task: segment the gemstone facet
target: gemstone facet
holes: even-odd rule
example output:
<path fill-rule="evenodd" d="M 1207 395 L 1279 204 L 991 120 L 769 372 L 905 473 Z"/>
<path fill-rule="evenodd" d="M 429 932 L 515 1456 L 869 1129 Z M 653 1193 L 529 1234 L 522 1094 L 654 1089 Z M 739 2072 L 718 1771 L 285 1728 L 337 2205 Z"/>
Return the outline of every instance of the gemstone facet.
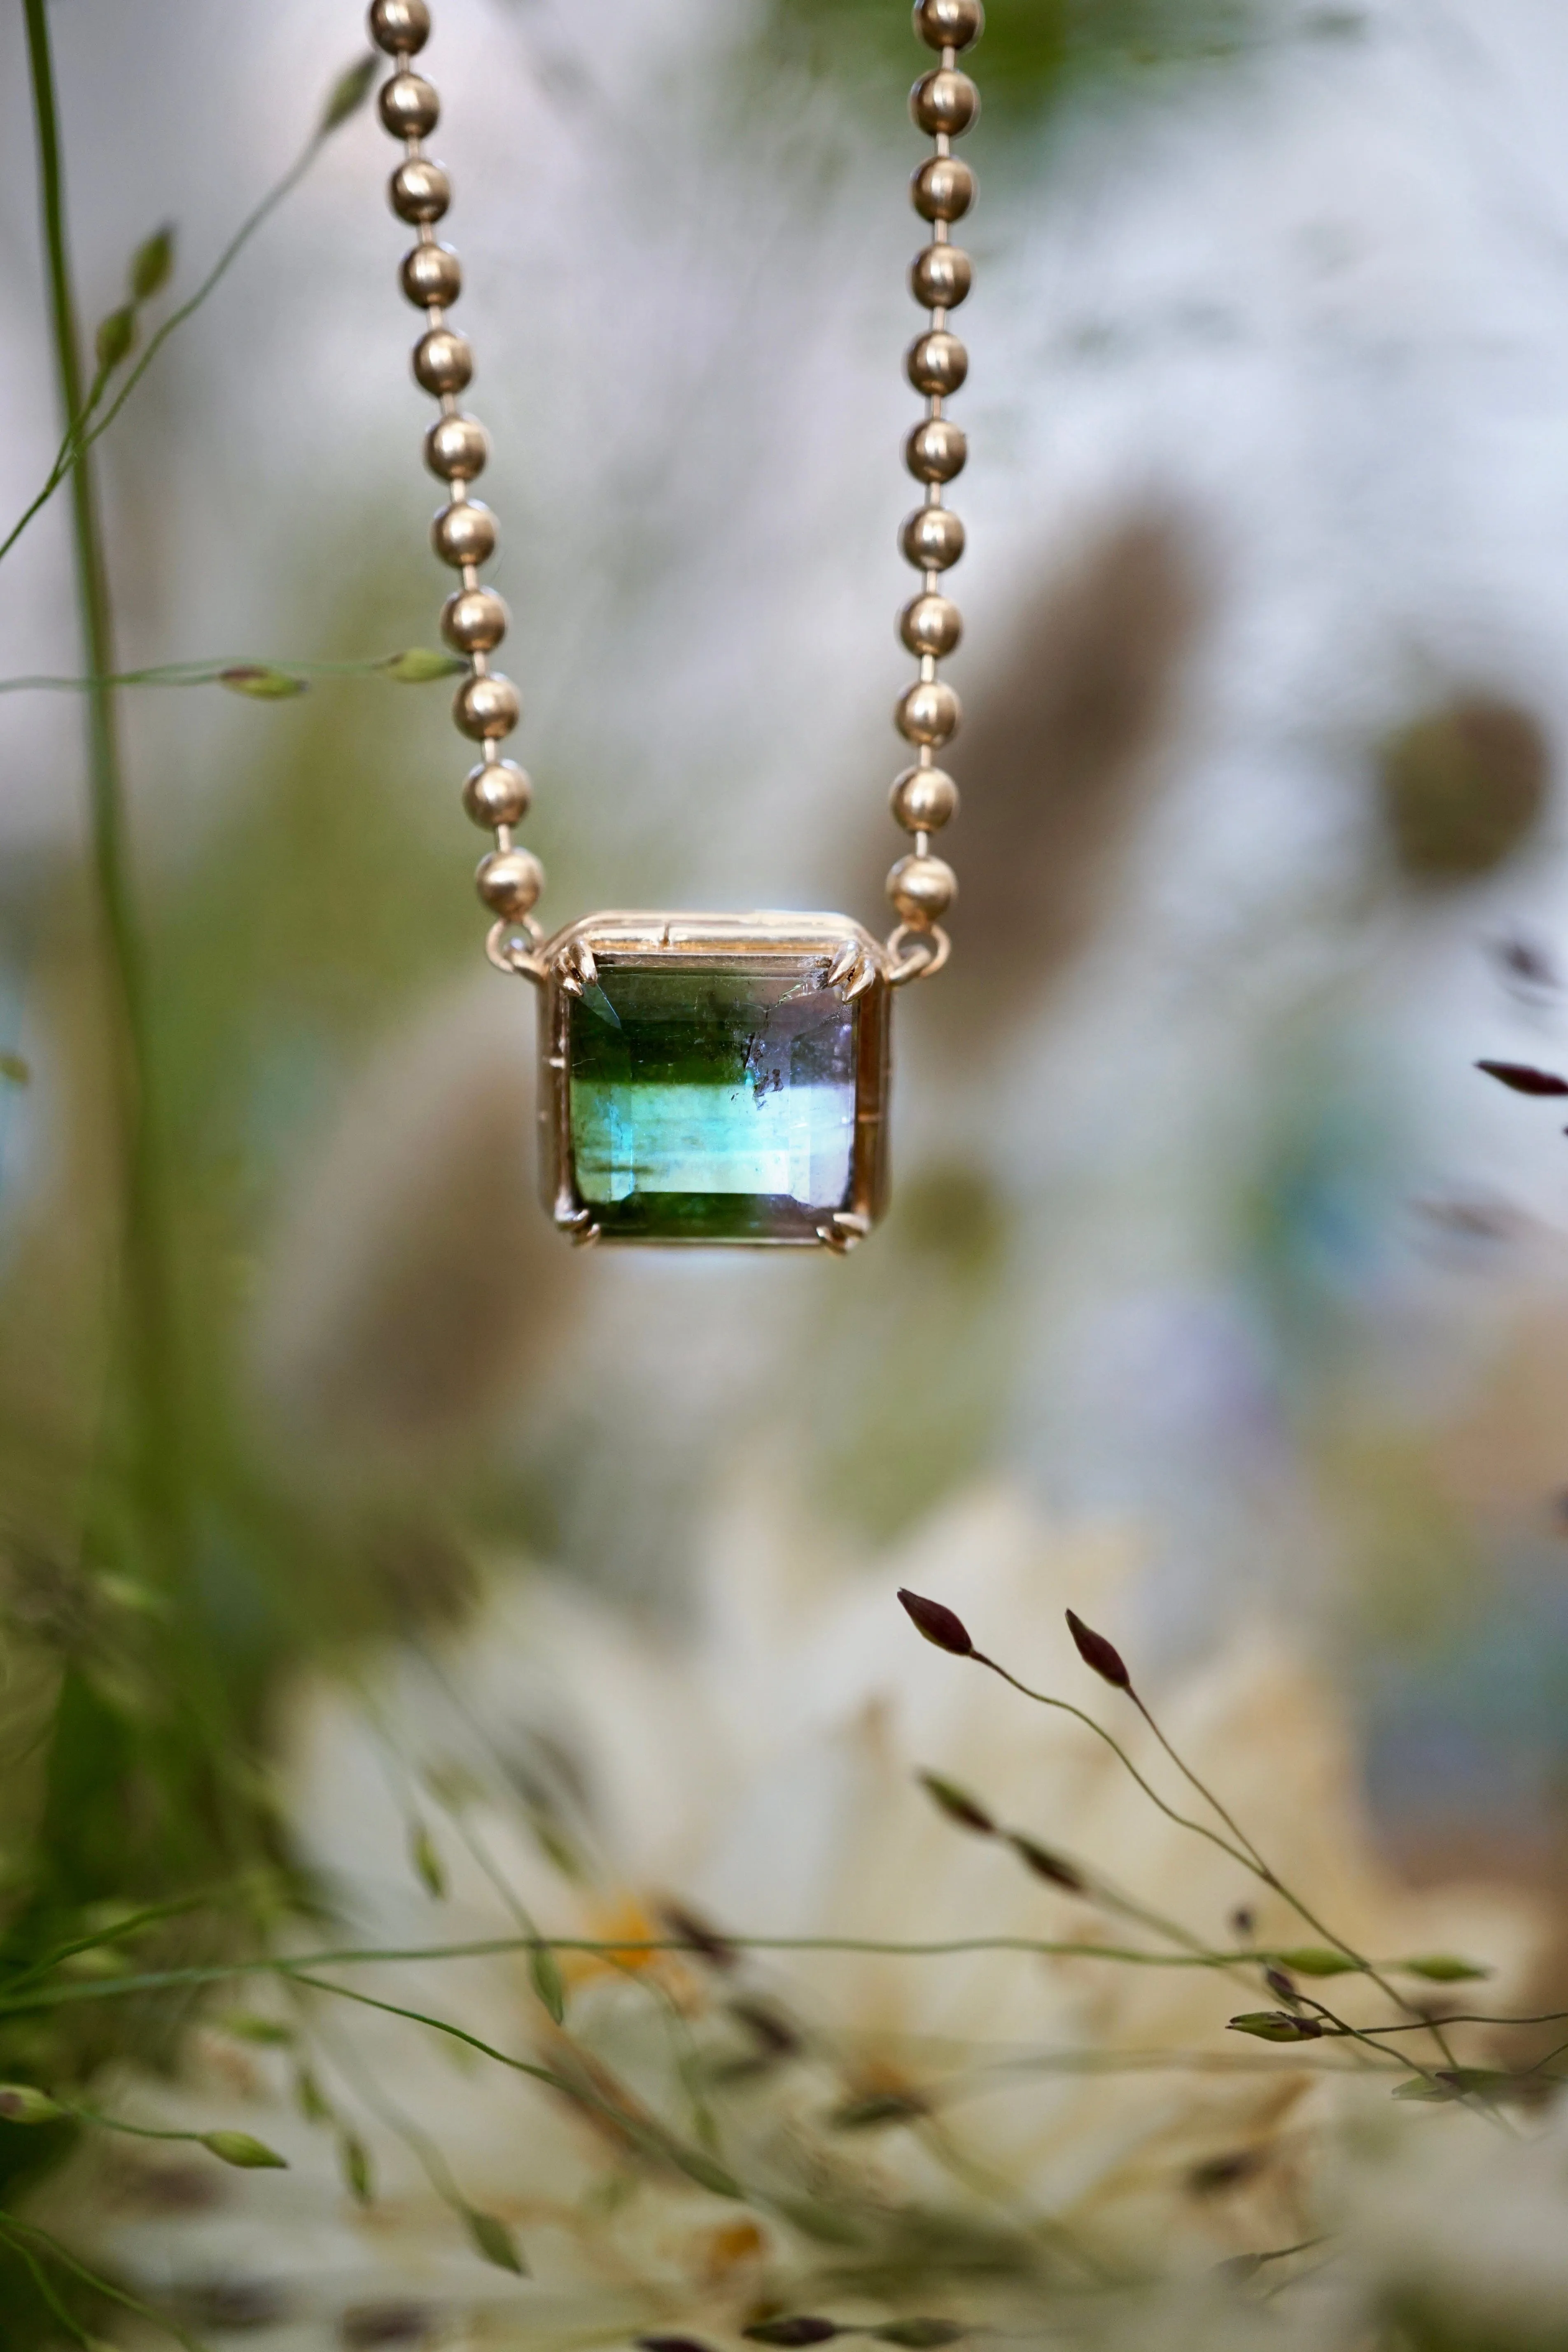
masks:
<path fill-rule="evenodd" d="M 649 1243 L 852 1245 L 876 1220 L 884 1187 L 882 1139 L 888 1060 L 888 988 L 877 946 L 847 918 L 774 916 L 732 917 L 605 916 L 574 926 L 544 950 L 544 1187 L 556 1222 L 580 1238 Z"/>

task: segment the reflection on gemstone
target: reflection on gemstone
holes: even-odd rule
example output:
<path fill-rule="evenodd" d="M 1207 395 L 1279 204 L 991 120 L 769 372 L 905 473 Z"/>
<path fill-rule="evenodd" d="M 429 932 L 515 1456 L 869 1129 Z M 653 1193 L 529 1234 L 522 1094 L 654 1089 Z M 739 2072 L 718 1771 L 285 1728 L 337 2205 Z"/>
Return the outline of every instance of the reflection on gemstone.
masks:
<path fill-rule="evenodd" d="M 849 1201 L 856 1127 L 857 1009 L 826 983 L 830 955 L 814 953 L 657 965 L 600 954 L 597 979 L 571 1006 L 568 1049 L 571 1131 L 576 1188 L 608 1238 L 805 1239 Z"/>

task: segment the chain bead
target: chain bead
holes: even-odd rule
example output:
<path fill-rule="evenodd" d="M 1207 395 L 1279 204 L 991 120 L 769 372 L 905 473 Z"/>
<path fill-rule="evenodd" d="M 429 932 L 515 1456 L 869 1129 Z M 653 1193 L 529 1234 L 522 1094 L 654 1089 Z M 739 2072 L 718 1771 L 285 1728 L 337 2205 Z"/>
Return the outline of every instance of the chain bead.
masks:
<path fill-rule="evenodd" d="M 953 309 L 965 300 L 972 285 L 972 263 L 967 253 L 953 245 L 942 243 L 927 246 L 917 257 L 910 271 L 910 286 L 915 299 L 928 309 Z"/>
<path fill-rule="evenodd" d="M 896 707 L 895 724 L 905 739 L 918 745 L 940 746 L 949 740 L 958 729 L 962 716 L 962 708 L 955 691 L 942 680 L 922 678 L 908 689 Z"/>
<path fill-rule="evenodd" d="M 903 771 L 891 786 L 889 804 L 896 821 L 910 834 L 935 832 L 944 826 L 957 812 L 960 799 L 955 782 L 946 772 L 935 767 L 912 766 Z"/>
<path fill-rule="evenodd" d="M 447 599 L 441 612 L 440 625 L 443 637 L 455 650 L 467 654 L 490 652 L 504 640 L 510 618 L 503 600 L 492 590 L 479 588 L 457 591 Z"/>
<path fill-rule="evenodd" d="M 921 38 L 933 49 L 964 49 L 979 38 L 984 26 L 984 13 L 982 0 L 918 0 L 913 11 L 914 26 Z"/>
<path fill-rule="evenodd" d="M 476 886 L 482 902 L 501 917 L 516 919 L 529 913 L 539 898 L 544 884 L 544 872 L 538 859 L 527 850 L 518 849 L 491 853 L 481 859 L 476 871 Z"/>
<path fill-rule="evenodd" d="M 473 378 L 473 354 L 466 337 L 446 327 L 434 329 L 420 339 L 412 354 L 413 372 L 418 383 L 432 395 L 454 394 L 464 389 Z"/>
<path fill-rule="evenodd" d="M 905 520 L 900 537 L 904 558 L 919 570 L 945 570 L 961 560 L 965 543 L 965 529 L 960 518 L 942 507 L 926 506 L 916 509 Z"/>
<path fill-rule="evenodd" d="M 439 417 L 426 434 L 424 447 L 426 465 L 431 472 L 447 481 L 464 481 L 476 478 L 483 469 L 489 457 L 489 440 L 484 426 L 475 418 L 459 414 Z"/>
<path fill-rule="evenodd" d="M 943 330 L 934 330 L 918 338 L 906 353 L 905 373 L 913 388 L 928 396 L 943 397 L 957 392 L 967 379 L 969 358 L 967 349 L 959 339 Z"/>
<path fill-rule="evenodd" d="M 473 823 L 482 829 L 517 825 L 527 815 L 532 802 L 531 781 L 521 768 L 510 761 L 487 761 L 473 766 L 466 779 L 463 794 L 464 809 Z"/>
<path fill-rule="evenodd" d="M 433 550 L 441 560 L 455 567 L 483 564 L 492 555 L 497 542 L 497 522 L 492 511 L 480 501 L 458 500 L 439 509 L 430 527 Z"/>
<path fill-rule="evenodd" d="M 453 719 L 459 730 L 477 741 L 502 738 L 513 731 L 521 719 L 521 705 L 518 690 L 510 680 L 500 675 L 486 674 L 468 677 L 458 688 L 453 702 Z"/>
<path fill-rule="evenodd" d="M 411 356 L 415 378 L 445 406 L 424 437 L 425 459 L 433 474 L 457 487 L 430 525 L 436 555 L 464 573 L 464 583 L 447 597 L 440 616 L 441 635 L 471 667 L 455 694 L 451 714 L 459 731 L 484 745 L 484 757 L 465 780 L 463 805 L 475 824 L 499 833 L 498 845 L 479 864 L 475 883 L 482 903 L 505 924 L 528 918 L 544 886 L 543 869 L 531 853 L 511 845 L 510 833 L 531 805 L 531 783 L 521 767 L 498 756 L 497 744 L 519 725 L 522 703 L 516 685 L 488 668 L 488 657 L 506 636 L 510 619 L 501 596 L 477 583 L 476 571 L 494 551 L 498 526 L 488 507 L 468 498 L 464 486 L 482 471 L 489 457 L 488 436 L 479 421 L 456 410 L 456 397 L 471 381 L 475 362 L 468 341 L 447 323 L 446 313 L 461 294 L 463 277 L 459 257 L 428 232 L 448 209 L 452 191 L 446 172 L 416 151 L 417 143 L 440 120 L 437 92 L 408 63 L 431 31 L 427 0 L 372 0 L 368 24 L 373 40 L 395 58 L 397 68 L 378 91 L 378 110 L 387 132 L 416 146 L 392 175 L 388 192 L 395 213 L 422 229 L 420 240 L 402 259 L 399 282 L 407 299 L 431 314 Z"/>
<path fill-rule="evenodd" d="M 371 39 L 384 51 L 393 55 L 412 55 L 423 48 L 430 34 L 430 17 L 426 0 L 374 0 L 368 13 L 368 28 Z"/>
<path fill-rule="evenodd" d="M 918 479 L 930 483 L 944 483 L 955 478 L 963 470 L 967 459 L 967 439 L 961 428 L 946 417 L 931 417 L 916 426 L 905 441 L 905 460 L 908 470 Z"/>
<path fill-rule="evenodd" d="M 945 913 L 957 894 L 957 879 L 951 866 L 939 857 L 917 854 L 900 858 L 889 873 L 887 885 L 888 894 L 903 921 L 918 929 L 927 929 Z"/>
<path fill-rule="evenodd" d="M 414 246 L 401 265 L 400 280 L 405 298 L 417 306 L 446 309 L 458 299 L 463 282 L 460 258 L 451 247 L 436 243 Z"/>
<path fill-rule="evenodd" d="M 412 225 L 435 223 L 444 216 L 451 201 L 450 180 L 442 166 L 424 157 L 411 157 L 399 165 L 390 178 L 388 194 L 392 208 L 402 219 Z"/>
<path fill-rule="evenodd" d="M 921 130 L 932 136 L 960 136 L 973 125 L 980 111 L 979 93 L 972 79 L 961 71 L 944 67 L 925 74 L 914 86 L 910 98 L 910 117 Z"/>
<path fill-rule="evenodd" d="M 963 619 L 957 605 L 942 595 L 928 593 L 910 601 L 900 613 L 899 627 L 901 641 L 910 651 L 917 656 L 942 658 L 955 650 L 963 636 Z"/>
<path fill-rule="evenodd" d="M 911 203 L 918 215 L 929 223 L 952 223 L 963 217 L 970 210 L 975 196 L 975 176 L 967 163 L 957 157 L 938 155 L 929 159 L 914 173 L 910 184 Z"/>
<path fill-rule="evenodd" d="M 439 99 L 433 86 L 414 71 L 398 72 L 381 88 L 377 103 L 384 128 L 395 138 L 421 139 L 436 128 L 439 119 Z"/>

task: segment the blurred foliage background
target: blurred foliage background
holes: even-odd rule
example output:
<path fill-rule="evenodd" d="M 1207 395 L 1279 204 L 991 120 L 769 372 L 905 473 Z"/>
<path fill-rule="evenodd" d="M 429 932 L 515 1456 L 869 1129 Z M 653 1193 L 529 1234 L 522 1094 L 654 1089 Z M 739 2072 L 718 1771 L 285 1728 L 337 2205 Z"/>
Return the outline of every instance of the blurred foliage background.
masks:
<path fill-rule="evenodd" d="M 1112 5 L 1093 5 L 1093 0 L 1001 0 L 987 11 L 985 39 L 987 105 L 1024 131 L 1077 75 L 1110 68 L 1175 65 L 1232 56 L 1255 20 L 1246 0 L 1112 0 Z M 805 60 L 816 73 L 883 83 L 908 64 L 909 47 L 902 22 L 876 0 L 778 0 L 765 35 L 771 47 Z"/>

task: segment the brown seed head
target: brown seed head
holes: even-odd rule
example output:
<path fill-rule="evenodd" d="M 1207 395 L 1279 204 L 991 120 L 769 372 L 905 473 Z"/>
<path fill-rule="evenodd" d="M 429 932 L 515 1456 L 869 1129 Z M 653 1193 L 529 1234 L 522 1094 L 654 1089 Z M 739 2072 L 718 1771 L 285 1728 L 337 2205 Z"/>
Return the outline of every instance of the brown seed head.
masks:
<path fill-rule="evenodd" d="M 1113 1687 L 1126 1691 L 1131 1688 L 1130 1673 L 1120 1654 L 1107 1638 L 1089 1628 L 1070 1608 L 1066 1612 L 1067 1622 L 1080 1656 L 1090 1668 Z"/>
<path fill-rule="evenodd" d="M 1568 1082 L 1559 1076 L 1531 1066 L 1483 1058 L 1476 1063 L 1476 1068 L 1515 1091 L 1532 1096 L 1568 1097 Z"/>
<path fill-rule="evenodd" d="M 922 1770 L 917 1777 L 940 1810 L 960 1826 L 981 1835 L 994 1835 L 996 1828 L 994 1821 L 980 1803 L 957 1784 L 936 1773 Z"/>
<path fill-rule="evenodd" d="M 973 1644 L 966 1628 L 957 1615 L 943 1604 L 900 1588 L 898 1599 L 918 1632 L 931 1643 L 955 1656 L 973 1655 Z"/>
<path fill-rule="evenodd" d="M 1009 1832 L 1007 1842 L 1033 1874 L 1065 1892 L 1079 1895 L 1086 1891 L 1087 1882 L 1075 1867 L 1024 1833 Z"/>
<path fill-rule="evenodd" d="M 759 2323 L 743 2330 L 745 2339 L 766 2346 L 784 2348 L 784 2352 L 795 2352 L 795 2347 L 813 2347 L 831 2340 L 843 2332 L 837 2324 L 828 2319 L 805 2315 L 782 2317 Z"/>
<path fill-rule="evenodd" d="M 668 1901 L 659 1906 L 662 1920 L 672 1935 L 697 1953 L 717 1969 L 731 1970 L 737 1966 L 740 1955 L 733 1944 L 686 1905 Z"/>
<path fill-rule="evenodd" d="M 1269 1990 L 1293 2010 L 1300 2009 L 1300 1998 L 1288 1972 L 1275 1965 L 1269 1965 L 1264 1971 L 1265 1980 Z"/>

